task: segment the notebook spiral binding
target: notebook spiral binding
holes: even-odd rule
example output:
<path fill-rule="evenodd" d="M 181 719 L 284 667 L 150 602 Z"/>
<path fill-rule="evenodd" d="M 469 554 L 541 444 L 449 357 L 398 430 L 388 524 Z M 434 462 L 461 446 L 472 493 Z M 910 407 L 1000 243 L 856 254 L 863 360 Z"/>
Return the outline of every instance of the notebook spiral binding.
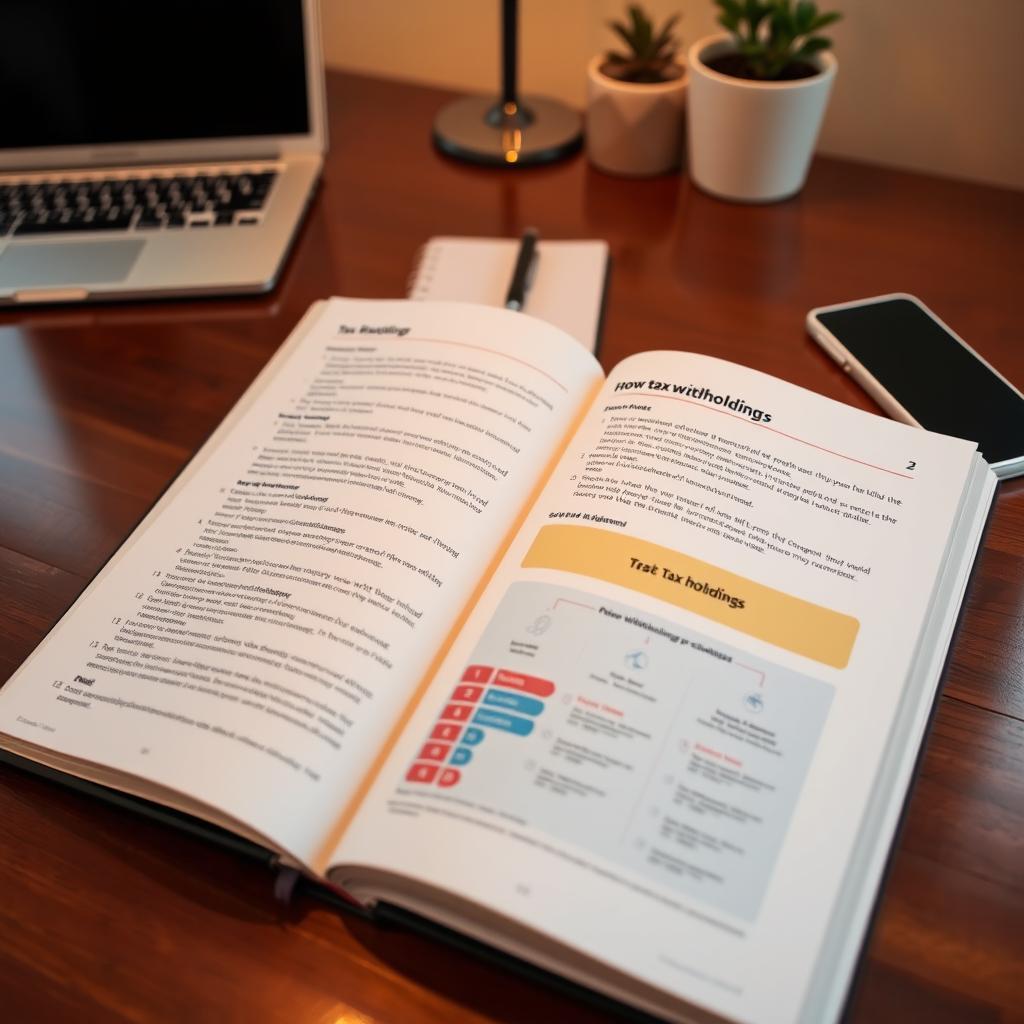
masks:
<path fill-rule="evenodd" d="M 429 290 L 435 270 L 437 247 L 428 242 L 419 248 L 406 282 L 407 294 L 410 299 L 422 299 L 429 295 Z"/>

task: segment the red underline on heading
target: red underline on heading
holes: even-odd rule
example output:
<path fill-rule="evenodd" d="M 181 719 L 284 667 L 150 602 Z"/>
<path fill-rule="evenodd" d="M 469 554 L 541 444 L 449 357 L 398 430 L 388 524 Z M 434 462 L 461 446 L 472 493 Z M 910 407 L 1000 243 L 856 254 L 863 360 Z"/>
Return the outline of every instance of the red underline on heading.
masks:
<path fill-rule="evenodd" d="M 465 348 L 483 352 L 515 362 L 532 370 L 549 380 L 564 392 L 568 392 L 568 388 L 555 378 L 535 365 L 524 360 L 501 351 L 474 344 L 412 335 L 396 340 L 429 342 Z"/>
<path fill-rule="evenodd" d="M 759 686 L 763 688 L 765 680 L 765 672 L 734 660 L 733 664 L 741 668 L 756 674 L 759 678 Z"/>
<path fill-rule="evenodd" d="M 644 394 L 643 398 L 652 397 L 663 398 L 688 404 L 707 411 L 724 415 L 754 427 L 760 428 L 854 463 L 905 479 L 914 480 L 913 476 L 867 462 L 834 450 L 825 447 L 805 439 L 735 414 L 726 410 L 717 408 L 694 400 L 653 392 Z"/>

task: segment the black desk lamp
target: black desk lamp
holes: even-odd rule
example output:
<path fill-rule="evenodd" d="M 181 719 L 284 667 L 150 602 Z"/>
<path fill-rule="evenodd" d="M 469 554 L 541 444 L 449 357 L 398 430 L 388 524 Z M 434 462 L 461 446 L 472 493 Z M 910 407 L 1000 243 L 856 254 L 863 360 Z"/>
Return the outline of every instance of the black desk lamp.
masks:
<path fill-rule="evenodd" d="M 502 0 L 502 92 L 499 100 L 474 96 L 462 98 L 445 106 L 435 120 L 433 135 L 435 145 L 447 155 L 476 164 L 511 166 L 548 163 L 574 154 L 582 144 L 582 122 L 579 114 L 558 101 L 540 96 L 525 96 L 521 102 L 517 90 L 518 0 Z"/>

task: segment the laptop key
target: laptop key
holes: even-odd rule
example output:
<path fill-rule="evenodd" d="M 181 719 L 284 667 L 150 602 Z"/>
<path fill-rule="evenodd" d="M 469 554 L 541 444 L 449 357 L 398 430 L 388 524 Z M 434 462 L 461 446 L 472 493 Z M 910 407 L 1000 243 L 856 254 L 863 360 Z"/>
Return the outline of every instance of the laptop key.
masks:
<path fill-rule="evenodd" d="M 239 210 L 258 210 L 262 208 L 263 204 L 263 198 L 255 195 L 245 195 L 240 193 L 236 193 L 231 202 L 232 208 Z"/>

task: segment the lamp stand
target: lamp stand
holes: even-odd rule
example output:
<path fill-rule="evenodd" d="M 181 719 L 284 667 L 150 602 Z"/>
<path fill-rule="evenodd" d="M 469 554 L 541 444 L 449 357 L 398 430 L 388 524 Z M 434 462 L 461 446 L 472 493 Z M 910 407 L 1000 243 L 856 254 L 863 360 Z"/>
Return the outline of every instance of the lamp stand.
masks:
<path fill-rule="evenodd" d="M 582 142 L 582 123 L 580 115 L 557 100 L 536 96 L 519 97 L 517 87 L 518 35 L 518 0 L 502 0 L 502 91 L 499 99 L 471 96 L 454 101 L 441 109 L 434 123 L 433 142 L 446 155 L 473 163 L 496 166 L 513 166 L 549 163 L 578 152 Z"/>

